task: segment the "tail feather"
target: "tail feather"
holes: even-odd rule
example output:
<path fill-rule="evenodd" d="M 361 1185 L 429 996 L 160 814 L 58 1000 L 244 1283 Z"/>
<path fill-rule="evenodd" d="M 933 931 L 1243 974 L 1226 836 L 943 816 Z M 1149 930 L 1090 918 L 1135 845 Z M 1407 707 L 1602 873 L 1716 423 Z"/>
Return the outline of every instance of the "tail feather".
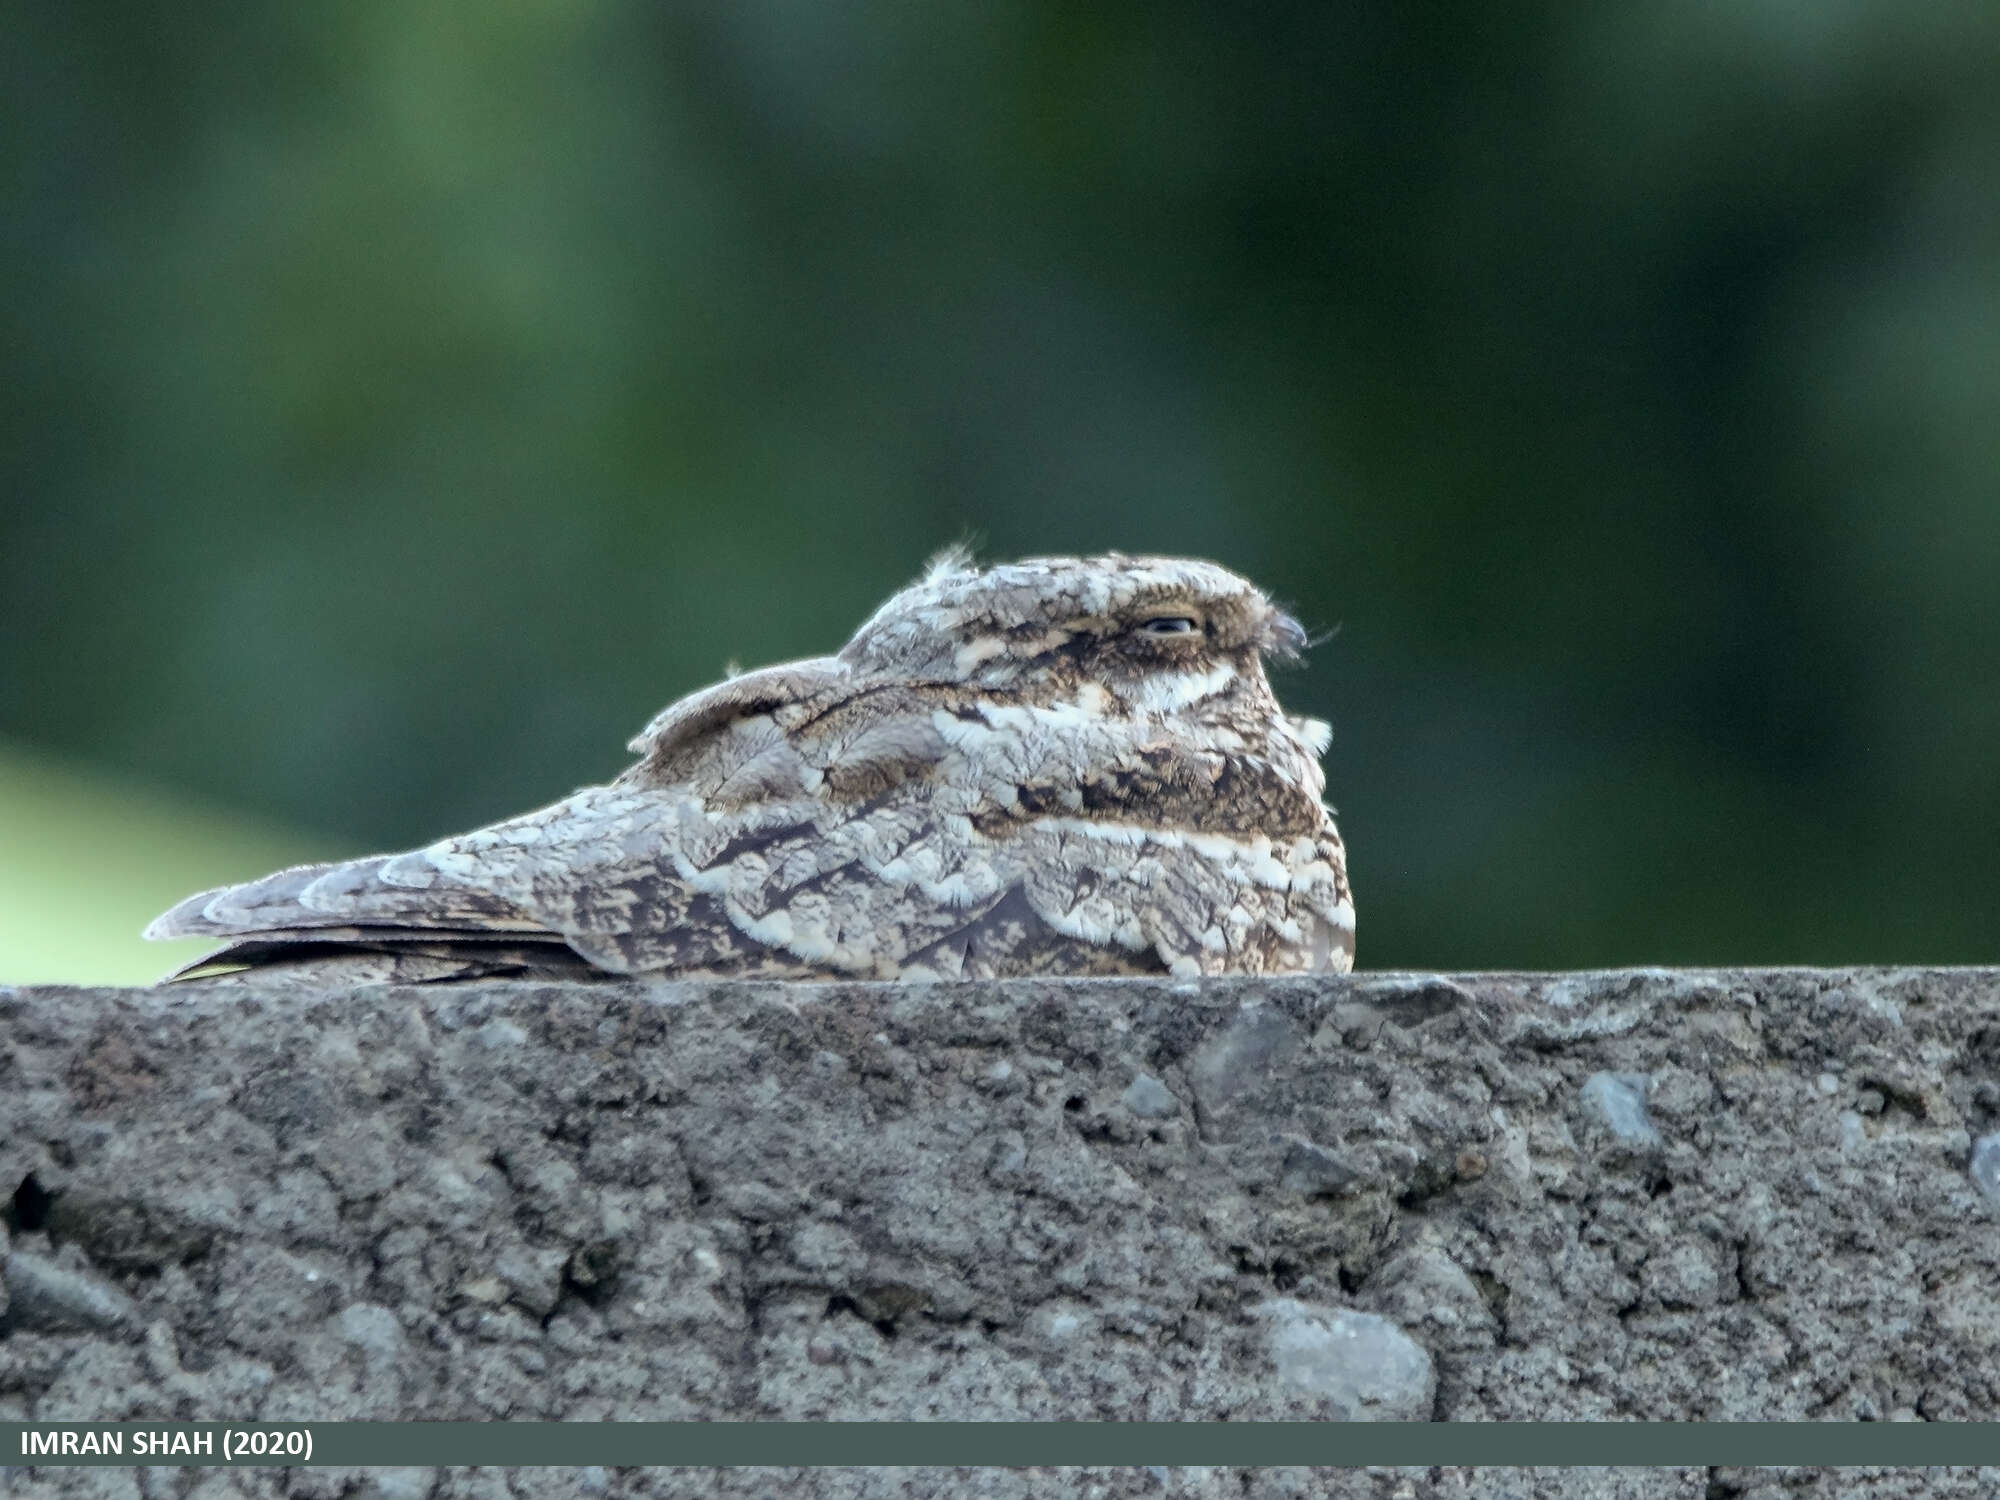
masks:
<path fill-rule="evenodd" d="M 272 971 L 309 963 L 315 975 L 359 981 L 418 981 L 500 975 L 564 978 L 609 977 L 554 935 L 499 938 L 483 933 L 400 931 L 351 926 L 270 931 L 226 944 L 166 975 L 164 982 L 226 978 L 245 971 Z"/>

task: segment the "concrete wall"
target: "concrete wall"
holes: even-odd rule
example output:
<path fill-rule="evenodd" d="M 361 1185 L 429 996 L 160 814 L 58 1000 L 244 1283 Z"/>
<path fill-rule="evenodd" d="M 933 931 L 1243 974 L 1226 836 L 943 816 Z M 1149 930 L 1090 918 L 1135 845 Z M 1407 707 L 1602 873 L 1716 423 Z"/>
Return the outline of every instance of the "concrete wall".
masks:
<path fill-rule="evenodd" d="M 0 1256 L 0 1418 L 854 1418 L 1995 1419 L 2000 1405 L 2000 971 L 1715 971 L 1214 982 L 1028 981 L 988 986 L 484 983 L 324 992 L 275 984 L 135 990 L 0 989 Z M 1507 1470 L 1508 1494 L 1793 1495 L 1814 1476 L 1602 1470 L 1586 1481 Z M 1327 1481 L 1274 1471 L 1117 1471 L 1090 1478 L 1102 1494 L 1319 1494 Z M 750 1477 L 581 1471 L 578 1493 L 763 1493 Z M 268 1470 L 223 1493 L 381 1493 L 382 1477 Z M 408 1476 L 411 1495 L 560 1493 L 491 1471 Z M 818 1471 L 814 1493 L 939 1493 L 918 1471 Z M 1426 1471 L 1340 1477 L 1353 1494 L 1460 1494 L 1470 1477 Z M 1993 1494 L 2000 1475 L 1881 1473 L 1867 1493 Z M 943 1486 L 954 1493 L 1051 1494 L 1055 1479 L 994 1470 Z M 161 1473 L 123 1495 L 183 1495 L 193 1473 Z"/>

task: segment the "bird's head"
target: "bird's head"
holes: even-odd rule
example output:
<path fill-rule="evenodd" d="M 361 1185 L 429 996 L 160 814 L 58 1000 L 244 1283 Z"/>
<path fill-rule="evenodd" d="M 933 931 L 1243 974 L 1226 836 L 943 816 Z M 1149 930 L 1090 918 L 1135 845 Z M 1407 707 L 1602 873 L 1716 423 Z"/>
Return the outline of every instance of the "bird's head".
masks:
<path fill-rule="evenodd" d="M 1043 557 L 979 569 L 956 548 L 935 558 L 922 579 L 889 599 L 840 652 L 840 659 L 859 675 L 957 684 L 995 691 L 1068 697 L 1093 684 L 1132 716 L 1176 716 L 1222 700 L 1271 698 L 1263 659 L 1295 660 L 1307 642 L 1304 629 L 1249 581 L 1211 562 L 1163 557 Z"/>

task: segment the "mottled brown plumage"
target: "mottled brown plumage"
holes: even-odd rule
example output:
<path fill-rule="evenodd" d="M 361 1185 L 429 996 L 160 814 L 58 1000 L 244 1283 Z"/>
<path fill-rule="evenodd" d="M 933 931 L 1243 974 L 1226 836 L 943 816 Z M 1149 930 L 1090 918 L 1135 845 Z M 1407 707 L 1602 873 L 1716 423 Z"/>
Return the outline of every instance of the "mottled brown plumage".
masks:
<path fill-rule="evenodd" d="M 669 706 L 631 744 L 640 759 L 608 786 L 588 788 L 540 810 L 409 853 L 299 868 L 189 898 L 152 924 L 148 937 L 217 936 L 227 945 L 196 968 L 340 959 L 361 975 L 387 979 L 544 972 L 831 978 L 995 977 L 1030 973 L 1267 972 L 1349 968 L 1354 917 L 1342 845 L 1322 796 L 1325 725 L 1285 715 L 1270 690 L 1262 658 L 1297 654 L 1304 632 L 1246 581 L 1212 563 L 1164 558 L 1044 558 L 980 570 L 954 551 L 880 609 L 839 653 L 738 675 Z"/>

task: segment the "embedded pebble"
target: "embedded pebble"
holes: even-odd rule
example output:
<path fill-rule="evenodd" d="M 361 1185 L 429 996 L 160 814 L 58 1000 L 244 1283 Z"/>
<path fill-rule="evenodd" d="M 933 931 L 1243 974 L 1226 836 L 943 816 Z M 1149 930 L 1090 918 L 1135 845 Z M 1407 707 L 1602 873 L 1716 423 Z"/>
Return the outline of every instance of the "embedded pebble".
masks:
<path fill-rule="evenodd" d="M 1643 1287 L 1667 1307 L 1705 1307 L 1713 1305 L 1720 1296 L 1720 1277 L 1714 1256 L 1703 1244 L 1683 1241 L 1648 1259 L 1641 1274 Z"/>
<path fill-rule="evenodd" d="M 1026 1163 L 1027 1155 L 1025 1139 L 1019 1131 L 1007 1130 L 994 1135 L 989 1149 L 986 1169 L 988 1177 L 1002 1181 L 1020 1171 Z"/>
<path fill-rule="evenodd" d="M 1644 1075 L 1624 1074 L 1601 1071 L 1588 1077 L 1581 1090 L 1582 1100 L 1616 1136 L 1629 1144 L 1651 1147 L 1661 1144 L 1661 1138 L 1650 1120 L 1645 1098 L 1647 1080 Z"/>
<path fill-rule="evenodd" d="M 14 1326 L 45 1331 L 114 1329 L 132 1320 L 137 1309 L 131 1297 L 88 1268 L 68 1266 L 28 1251 L 16 1250 L 9 1254 L 0 1270 L 9 1296 L 9 1320 Z"/>
<path fill-rule="evenodd" d="M 1222 1109 L 1268 1075 L 1275 1063 L 1295 1050 L 1299 1042 L 1298 1030 L 1286 1012 L 1266 1004 L 1249 1002 L 1240 1007 L 1234 1018 L 1199 1050 L 1190 1070 L 1193 1087 L 1204 1108 L 1212 1112 Z"/>
<path fill-rule="evenodd" d="M 405 1338 L 401 1324 L 390 1309 L 376 1304 L 356 1303 L 346 1307 L 337 1316 L 336 1324 L 341 1338 L 382 1364 L 391 1363 L 402 1350 Z"/>
<path fill-rule="evenodd" d="M 1850 1110 L 1840 1112 L 1839 1121 L 1841 1136 L 1841 1147 L 1843 1151 L 1852 1152 L 1859 1150 L 1867 1144 L 1866 1130 L 1860 1113 Z"/>
<path fill-rule="evenodd" d="M 1992 1202 L 2000 1205 L 2000 1131 L 1982 1136 L 1972 1146 L 1969 1163 L 1969 1173 L 1976 1187 Z"/>
<path fill-rule="evenodd" d="M 383 1467 L 366 1471 L 369 1479 L 358 1493 L 365 1500 L 423 1500 L 432 1494 L 436 1484 L 436 1471 L 427 1468 Z"/>
<path fill-rule="evenodd" d="M 1431 1417 L 1437 1382 L 1431 1355 L 1393 1322 L 1373 1314 L 1316 1306 L 1286 1297 L 1260 1303 L 1254 1312 L 1269 1321 L 1269 1352 L 1280 1384 L 1298 1394 L 1326 1403 L 1328 1416 L 1341 1420 L 1423 1420 Z"/>
<path fill-rule="evenodd" d="M 490 1049 L 518 1047 L 528 1042 L 528 1032 L 516 1022 L 502 1018 L 490 1021 L 481 1027 L 476 1036 L 480 1044 Z"/>
<path fill-rule="evenodd" d="M 1282 1189 L 1312 1197 L 1336 1195 L 1351 1187 L 1362 1179 L 1363 1173 L 1344 1158 L 1313 1142 L 1295 1137 L 1285 1138 L 1285 1149 L 1281 1159 L 1279 1184 Z"/>
<path fill-rule="evenodd" d="M 1029 1320 L 1029 1327 L 1051 1342 L 1065 1343 L 1095 1331 L 1096 1319 L 1087 1305 L 1064 1299 L 1048 1303 L 1035 1310 Z"/>
<path fill-rule="evenodd" d="M 1120 1102 L 1131 1114 L 1150 1119 L 1163 1119 L 1178 1114 L 1180 1107 L 1179 1102 L 1160 1080 L 1147 1073 L 1139 1073 L 1121 1094 Z"/>
<path fill-rule="evenodd" d="M 1370 1279 L 1375 1309 L 1405 1327 L 1428 1322 L 1447 1330 L 1468 1329 L 1476 1336 L 1493 1326 L 1492 1312 L 1469 1274 L 1441 1245 L 1421 1241 L 1385 1263 Z"/>
<path fill-rule="evenodd" d="M 844 1079 L 851 1071 L 849 1061 L 839 1053 L 824 1048 L 814 1052 L 809 1064 L 810 1071 L 820 1079 L 834 1081 Z"/>

